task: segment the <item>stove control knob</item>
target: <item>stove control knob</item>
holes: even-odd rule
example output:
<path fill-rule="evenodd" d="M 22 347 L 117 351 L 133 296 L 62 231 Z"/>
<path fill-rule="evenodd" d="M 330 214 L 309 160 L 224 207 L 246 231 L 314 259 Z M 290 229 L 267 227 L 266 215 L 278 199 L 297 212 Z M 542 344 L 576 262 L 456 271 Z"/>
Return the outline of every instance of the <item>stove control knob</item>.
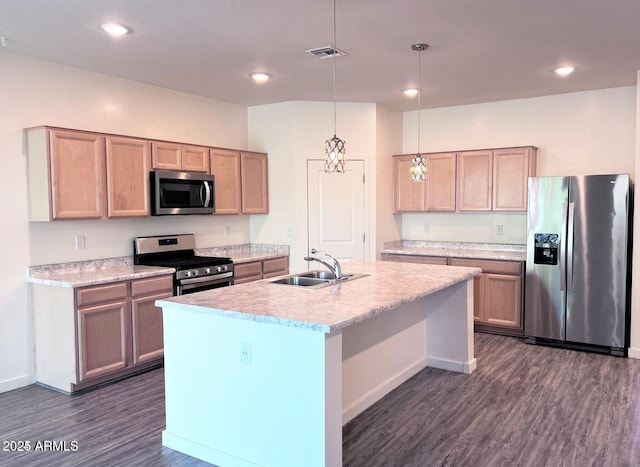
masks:
<path fill-rule="evenodd" d="M 205 267 L 204 269 L 204 273 L 206 274 L 210 274 L 211 273 L 211 269 L 209 267 Z"/>
<path fill-rule="evenodd" d="M 198 271 L 197 269 L 192 271 L 193 275 L 193 276 L 197 276 L 198 275 Z"/>
<path fill-rule="evenodd" d="M 191 271 L 185 271 L 185 277 L 191 277 Z"/>

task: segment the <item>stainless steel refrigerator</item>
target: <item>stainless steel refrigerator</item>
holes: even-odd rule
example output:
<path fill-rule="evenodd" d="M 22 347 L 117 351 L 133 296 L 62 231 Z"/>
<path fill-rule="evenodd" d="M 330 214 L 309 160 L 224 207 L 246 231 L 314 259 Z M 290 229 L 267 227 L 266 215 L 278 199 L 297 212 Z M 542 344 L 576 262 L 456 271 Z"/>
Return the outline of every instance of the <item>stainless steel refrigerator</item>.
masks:
<path fill-rule="evenodd" d="M 606 352 L 613 355 L 626 356 L 629 343 L 630 295 L 630 237 L 632 197 L 629 174 L 558 177 L 530 177 L 528 188 L 527 259 L 526 265 L 524 330 L 527 342 Z"/>

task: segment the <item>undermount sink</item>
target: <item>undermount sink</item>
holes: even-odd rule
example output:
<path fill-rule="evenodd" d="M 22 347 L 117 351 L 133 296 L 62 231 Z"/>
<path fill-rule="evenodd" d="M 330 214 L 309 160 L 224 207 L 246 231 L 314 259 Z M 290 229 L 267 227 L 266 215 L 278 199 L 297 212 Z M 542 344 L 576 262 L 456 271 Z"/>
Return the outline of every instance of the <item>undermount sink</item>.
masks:
<path fill-rule="evenodd" d="M 366 276 L 366 274 L 344 274 L 337 280 L 332 272 L 316 270 L 302 273 L 295 274 L 270 281 L 271 283 L 306 287 L 309 288 L 319 288 L 337 284 L 362 277 Z"/>

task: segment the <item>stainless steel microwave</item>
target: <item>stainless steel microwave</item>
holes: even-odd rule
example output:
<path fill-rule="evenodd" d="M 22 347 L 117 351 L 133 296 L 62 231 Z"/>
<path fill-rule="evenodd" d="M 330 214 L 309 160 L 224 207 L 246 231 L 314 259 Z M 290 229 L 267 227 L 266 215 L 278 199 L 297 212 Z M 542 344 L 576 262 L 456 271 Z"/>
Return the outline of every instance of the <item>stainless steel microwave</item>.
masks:
<path fill-rule="evenodd" d="M 190 172 L 158 171 L 151 171 L 150 177 L 152 216 L 167 215 L 210 214 L 215 213 L 214 175 Z"/>

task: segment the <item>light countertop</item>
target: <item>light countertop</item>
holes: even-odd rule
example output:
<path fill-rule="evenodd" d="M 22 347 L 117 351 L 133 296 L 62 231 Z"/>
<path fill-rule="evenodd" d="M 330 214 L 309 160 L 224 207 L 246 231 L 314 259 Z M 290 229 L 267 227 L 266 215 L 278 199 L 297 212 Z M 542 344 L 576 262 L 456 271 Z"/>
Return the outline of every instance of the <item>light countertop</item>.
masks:
<path fill-rule="evenodd" d="M 133 256 L 122 257 L 30 266 L 26 277 L 28 282 L 64 287 L 80 287 L 172 274 L 176 271 L 173 268 L 133 265 Z M 231 257 L 234 263 L 241 263 L 262 260 L 289 255 L 289 245 L 253 244 L 237 245 L 196 249 L 196 255 L 206 256 Z"/>
<path fill-rule="evenodd" d="M 526 261 L 526 245 L 506 244 L 475 243 L 467 242 L 447 242 L 398 240 L 400 241 L 385 242 L 381 251 L 382 253 L 406 255 L 436 256 L 445 257 L 481 259 L 511 261 Z"/>
<path fill-rule="evenodd" d="M 223 316 L 311 329 L 327 332 L 338 330 L 406 303 L 411 302 L 473 277 L 482 271 L 477 268 L 442 266 L 381 261 L 377 262 L 344 262 L 343 274 L 368 274 L 366 276 L 323 288 L 314 289 L 271 283 L 275 278 L 206 291 L 158 301 L 157 305 Z"/>
<path fill-rule="evenodd" d="M 116 265 L 105 268 L 87 269 L 78 270 L 74 269 L 64 271 L 60 269 L 36 272 L 30 272 L 28 282 L 33 283 L 73 288 L 130 280 L 173 274 L 176 270 L 172 268 L 167 268 L 144 266 L 125 265 L 115 266 Z"/>

